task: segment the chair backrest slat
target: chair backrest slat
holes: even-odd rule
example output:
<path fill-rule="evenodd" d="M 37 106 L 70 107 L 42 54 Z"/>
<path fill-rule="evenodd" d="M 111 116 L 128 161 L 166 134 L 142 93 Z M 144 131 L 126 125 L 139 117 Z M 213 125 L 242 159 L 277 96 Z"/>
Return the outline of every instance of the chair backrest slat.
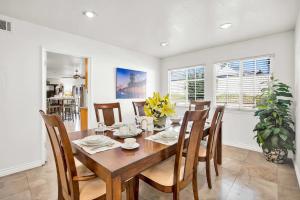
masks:
<path fill-rule="evenodd" d="M 122 119 L 120 105 L 119 103 L 111 103 L 99 104 L 95 103 L 94 106 L 95 111 L 96 115 L 96 118 L 97 122 L 100 122 L 99 110 L 102 110 L 104 122 L 107 126 L 110 126 L 114 124 L 115 122 L 114 112 L 113 109 L 117 109 L 118 111 L 119 118 L 119 122 L 122 122 Z"/>
<path fill-rule="evenodd" d="M 217 106 L 217 107 L 214 114 L 213 118 L 211 122 L 211 126 L 208 138 L 207 149 L 207 155 L 210 155 L 208 156 L 212 157 L 216 154 L 215 153 L 217 142 L 217 140 L 219 136 L 219 132 L 222 125 L 222 120 L 224 113 L 225 107 L 223 106 Z"/>
<path fill-rule="evenodd" d="M 183 150 L 185 146 L 185 140 L 186 130 L 189 122 L 193 123 L 189 138 L 186 145 L 186 153 L 184 167 L 184 171 L 183 182 L 187 179 L 191 178 L 194 170 L 198 165 L 198 153 L 200 145 L 200 141 L 203 135 L 204 127 L 208 112 L 208 110 L 198 110 L 196 111 L 186 111 L 184 116 L 182 125 L 180 130 L 178 142 L 177 147 L 175 164 L 174 171 L 174 182 L 176 183 L 180 182 L 180 169 L 183 157 Z"/>
<path fill-rule="evenodd" d="M 77 175 L 74 158 L 73 156 L 72 149 L 65 127 L 61 119 L 58 115 L 46 115 L 43 111 L 39 111 L 44 121 L 49 137 L 55 160 L 57 174 L 59 185 L 61 188 L 62 194 L 65 199 L 79 199 L 79 186 L 77 181 L 73 181 L 73 177 Z"/>
<path fill-rule="evenodd" d="M 134 110 L 135 115 L 141 116 L 145 116 L 144 107 L 144 106 L 146 103 L 146 101 L 143 101 L 139 102 L 132 102 Z"/>
<path fill-rule="evenodd" d="M 210 109 L 211 101 L 205 100 L 194 100 L 192 101 L 191 101 L 189 106 L 189 110 L 192 110 L 192 105 L 196 106 L 195 107 L 195 110 L 199 110 Z"/>

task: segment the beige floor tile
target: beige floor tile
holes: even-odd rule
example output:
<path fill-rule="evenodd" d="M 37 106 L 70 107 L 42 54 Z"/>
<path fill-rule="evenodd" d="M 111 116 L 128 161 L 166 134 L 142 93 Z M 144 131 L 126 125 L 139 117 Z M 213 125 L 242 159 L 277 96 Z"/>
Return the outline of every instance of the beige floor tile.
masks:
<path fill-rule="evenodd" d="M 207 184 L 206 177 L 207 176 L 202 176 L 198 177 L 198 183 L 200 183 L 198 187 L 199 188 L 198 193 L 199 191 L 199 198 L 202 199 L 208 200 L 213 199 L 226 199 L 232 186 L 235 180 L 235 176 L 233 176 L 225 175 L 224 171 L 222 171 L 219 177 L 212 177 L 212 189 L 209 189 Z M 190 191 L 192 192 L 192 188 Z"/>
<path fill-rule="evenodd" d="M 235 175 L 240 175 L 242 169 L 244 164 L 244 162 L 242 161 L 237 160 L 229 158 L 225 157 L 227 158 L 223 158 L 223 162 L 221 166 L 221 168 L 225 169 L 231 173 Z"/>
<path fill-rule="evenodd" d="M 57 199 L 57 177 L 54 163 L 49 162 L 44 166 L 40 167 L 30 170 L 26 172 L 28 178 L 28 182 L 32 197 L 32 199 L 37 200 L 47 199 L 48 200 Z"/>
<path fill-rule="evenodd" d="M 232 147 L 224 146 L 223 165 L 219 167 L 219 174 L 218 178 L 215 174 L 213 163 L 211 163 L 212 189 L 208 189 L 205 170 L 205 163 L 199 163 L 198 170 L 198 185 L 199 199 L 213 200 L 216 199 L 240 200 L 255 199 L 272 199 L 286 200 L 299 199 L 300 193 L 296 179 L 293 165 L 290 159 L 286 165 L 277 165 L 267 162 L 260 153 Z M 48 153 L 50 157 L 45 166 L 8 176 L 0 178 L 0 200 L 17 200 L 22 199 L 27 200 L 31 199 L 40 200 L 48 200 L 57 199 L 57 185 L 55 165 L 52 153 Z M 140 200 L 163 200 L 172 199 L 172 194 L 166 194 L 159 191 L 140 181 Z M 190 185 L 180 193 L 181 199 L 193 199 L 193 193 L 191 185 Z M 125 193 L 122 193 L 123 197 L 125 197 Z"/>
<path fill-rule="evenodd" d="M 13 175 L 1 178 L 0 183 L 0 198 L 4 198 L 10 196 L 14 194 L 23 192 L 30 189 L 29 188 L 27 177 L 22 173 L 21 174 Z"/>
<path fill-rule="evenodd" d="M 254 177 L 238 177 L 231 188 L 231 189 L 227 198 L 229 200 L 237 200 L 241 199 L 246 200 L 276 200 L 277 198 L 277 184 L 269 181 Z"/>
<path fill-rule="evenodd" d="M 277 169 L 277 167 L 278 165 L 274 163 L 267 161 L 264 156 L 263 153 L 259 152 L 251 151 L 249 151 L 248 155 L 245 161 L 246 163 L 250 163 L 252 164 L 254 163 L 255 165 L 267 167 L 268 168 Z"/>
<path fill-rule="evenodd" d="M 223 147 L 223 153 L 224 157 L 241 161 L 245 161 L 248 155 L 249 151 L 250 150 L 247 150 L 239 148 L 229 146 L 225 145 Z"/>
<path fill-rule="evenodd" d="M 35 186 L 31 187 L 30 188 L 31 193 L 32 197 L 32 200 L 46 200 L 44 199 L 51 200 L 56 200 L 57 198 L 57 186 L 55 181 L 53 180 L 46 183 L 36 184 Z"/>
<path fill-rule="evenodd" d="M 294 169 L 294 165 L 292 159 L 288 159 L 286 163 L 284 164 L 279 164 L 277 165 L 278 171 L 279 172 L 292 172 L 296 171 Z"/>
<path fill-rule="evenodd" d="M 289 171 L 283 170 L 278 170 L 278 185 L 281 186 L 294 187 L 299 188 L 298 182 L 295 171 L 293 170 L 295 169 L 293 169 Z"/>
<path fill-rule="evenodd" d="M 294 188 L 289 187 L 281 186 L 278 185 L 278 200 L 299 200 L 300 198 L 300 188 L 296 188 L 292 187 Z"/>
<path fill-rule="evenodd" d="M 275 167 L 268 167 L 261 164 L 253 163 L 249 163 L 245 162 L 242 167 L 241 170 L 241 177 L 251 177 L 258 178 L 275 183 L 277 183 L 277 168 Z M 267 162 L 266 160 L 265 162 Z"/>
<path fill-rule="evenodd" d="M 21 178 L 26 177 L 26 172 L 21 172 L 17 173 L 10 175 L 2 177 L 0 177 L 0 182 L 10 181 Z"/>
<path fill-rule="evenodd" d="M 28 190 L 18 193 L 12 195 L 4 198 L 0 198 L 0 200 L 31 200 L 32 198 L 31 199 L 31 194 L 29 190 Z"/>

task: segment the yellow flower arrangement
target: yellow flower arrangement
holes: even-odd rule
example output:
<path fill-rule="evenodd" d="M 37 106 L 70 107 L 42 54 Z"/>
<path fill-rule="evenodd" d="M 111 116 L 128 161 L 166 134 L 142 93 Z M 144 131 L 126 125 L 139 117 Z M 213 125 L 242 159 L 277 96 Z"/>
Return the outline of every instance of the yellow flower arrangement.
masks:
<path fill-rule="evenodd" d="M 171 116 L 175 114 L 175 104 L 172 104 L 168 95 L 161 97 L 159 93 L 160 92 L 154 92 L 153 95 L 153 97 L 148 97 L 150 98 L 146 99 L 146 103 L 144 107 L 145 115 L 153 117 L 154 121 L 156 121 L 161 118 L 165 118 L 169 116 Z"/>

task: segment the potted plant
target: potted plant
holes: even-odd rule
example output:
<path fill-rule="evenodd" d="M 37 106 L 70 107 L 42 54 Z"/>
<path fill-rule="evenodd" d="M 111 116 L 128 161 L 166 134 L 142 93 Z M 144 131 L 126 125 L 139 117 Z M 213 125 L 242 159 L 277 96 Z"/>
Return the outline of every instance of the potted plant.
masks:
<path fill-rule="evenodd" d="M 255 113 L 255 116 L 259 117 L 259 121 L 256 125 L 254 131 L 256 133 L 255 137 L 258 144 L 262 147 L 266 160 L 276 163 L 285 163 L 289 149 L 295 152 L 295 138 L 294 123 L 292 117 L 290 108 L 292 101 L 292 94 L 289 86 L 271 77 L 271 80 L 268 86 L 268 88 L 262 89 L 262 95 L 258 97 L 257 109 Z"/>
<path fill-rule="evenodd" d="M 146 99 L 146 103 L 144 107 L 145 115 L 148 116 L 153 117 L 154 122 L 154 126 L 160 128 L 165 126 L 167 116 L 173 116 L 171 115 L 175 114 L 175 104 L 172 104 L 170 100 L 169 95 L 163 96 L 162 98 L 158 92 L 154 92 L 153 95 L 153 97 L 148 97 L 150 98 Z"/>

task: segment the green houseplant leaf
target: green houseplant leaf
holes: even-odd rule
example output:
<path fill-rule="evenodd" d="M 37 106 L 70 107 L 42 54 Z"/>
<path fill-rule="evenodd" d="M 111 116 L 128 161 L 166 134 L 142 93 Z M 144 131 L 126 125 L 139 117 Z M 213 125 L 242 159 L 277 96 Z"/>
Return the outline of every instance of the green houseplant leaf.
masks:
<path fill-rule="evenodd" d="M 258 117 L 259 121 L 256 125 L 254 129 L 255 135 L 254 137 L 259 145 L 270 150 L 272 149 L 281 148 L 290 150 L 295 151 L 295 138 L 294 123 L 291 115 L 291 111 L 290 107 L 292 103 L 292 99 L 293 95 L 290 91 L 290 86 L 287 85 L 272 77 L 268 85 L 268 88 L 261 89 L 261 94 L 258 99 L 254 116 Z"/>

